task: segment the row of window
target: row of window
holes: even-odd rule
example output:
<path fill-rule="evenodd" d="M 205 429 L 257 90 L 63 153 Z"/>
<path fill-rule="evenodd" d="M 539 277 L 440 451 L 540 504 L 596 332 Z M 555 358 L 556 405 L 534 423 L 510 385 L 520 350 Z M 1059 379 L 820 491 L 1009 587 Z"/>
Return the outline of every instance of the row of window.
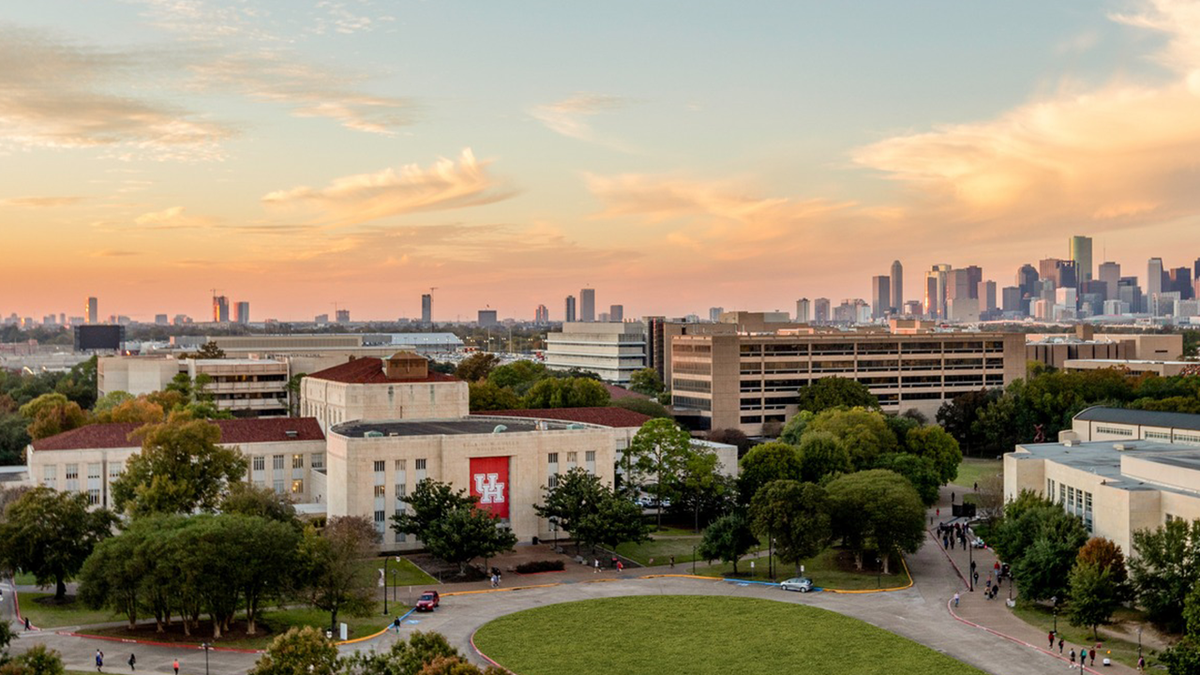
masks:
<path fill-rule="evenodd" d="M 1055 481 L 1048 478 L 1046 492 L 1050 499 L 1055 499 L 1057 488 L 1057 500 L 1064 508 L 1067 513 L 1078 516 L 1083 522 L 1088 532 L 1093 532 L 1093 494 Z"/>

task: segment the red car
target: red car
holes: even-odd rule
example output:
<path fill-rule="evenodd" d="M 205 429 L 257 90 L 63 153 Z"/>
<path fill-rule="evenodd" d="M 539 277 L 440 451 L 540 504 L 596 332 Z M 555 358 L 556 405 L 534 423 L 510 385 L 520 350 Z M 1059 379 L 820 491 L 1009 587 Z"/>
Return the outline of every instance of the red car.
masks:
<path fill-rule="evenodd" d="M 440 598 L 438 591 L 434 590 L 429 590 L 422 593 L 415 606 L 416 611 L 432 611 L 439 606 Z"/>

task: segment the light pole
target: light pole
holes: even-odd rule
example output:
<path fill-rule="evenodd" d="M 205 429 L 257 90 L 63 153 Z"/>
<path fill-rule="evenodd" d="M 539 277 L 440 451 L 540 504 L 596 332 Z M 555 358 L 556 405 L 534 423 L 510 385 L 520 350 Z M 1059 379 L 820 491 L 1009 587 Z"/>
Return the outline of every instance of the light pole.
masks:
<path fill-rule="evenodd" d="M 384 556 L 383 580 L 384 584 L 383 605 L 383 613 L 385 616 L 389 614 L 388 609 L 388 557 Z"/>
<path fill-rule="evenodd" d="M 1054 627 L 1053 631 L 1057 636 L 1057 596 L 1052 596 L 1051 600 L 1052 600 L 1054 620 Z"/>
<path fill-rule="evenodd" d="M 693 550 L 692 571 L 693 577 L 696 573 L 696 557 L 697 553 L 698 545 L 693 545 Z"/>
<path fill-rule="evenodd" d="M 877 569 L 877 588 L 881 588 L 882 557 L 876 557 Z"/>
<path fill-rule="evenodd" d="M 774 581 L 775 575 L 773 564 L 773 553 L 774 539 L 769 532 L 768 536 L 769 540 L 769 568 L 768 573 L 770 581 Z"/>
<path fill-rule="evenodd" d="M 392 581 L 392 598 L 393 602 L 396 602 L 397 588 L 397 575 L 399 570 L 395 569 L 391 569 Z"/>
<path fill-rule="evenodd" d="M 558 551 L 558 539 L 557 535 L 558 529 L 558 522 L 556 518 L 550 518 L 549 521 L 550 526 L 553 533 L 554 550 L 556 554 Z"/>
<path fill-rule="evenodd" d="M 208 654 L 212 647 L 210 643 L 204 642 L 201 646 L 205 654 L 205 675 L 209 675 L 209 659 Z"/>
<path fill-rule="evenodd" d="M 1139 624 L 1138 631 L 1138 646 L 1139 664 L 1141 663 L 1142 657 L 1142 628 Z"/>

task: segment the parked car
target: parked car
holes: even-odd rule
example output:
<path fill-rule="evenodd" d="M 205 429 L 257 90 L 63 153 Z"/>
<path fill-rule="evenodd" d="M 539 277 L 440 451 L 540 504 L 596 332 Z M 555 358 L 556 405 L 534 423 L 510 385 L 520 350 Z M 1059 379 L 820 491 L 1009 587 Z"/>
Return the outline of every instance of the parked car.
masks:
<path fill-rule="evenodd" d="M 788 591 L 797 591 L 803 593 L 810 592 L 813 588 L 813 583 L 811 579 L 806 577 L 794 577 L 786 580 L 780 583 L 780 589 Z"/>
<path fill-rule="evenodd" d="M 440 598 L 438 591 L 434 590 L 427 590 L 421 594 L 415 606 L 416 611 L 432 611 L 439 606 Z"/>
<path fill-rule="evenodd" d="M 983 539 L 978 537 L 975 537 L 972 542 L 972 546 L 977 549 L 982 549 L 987 547 Z"/>

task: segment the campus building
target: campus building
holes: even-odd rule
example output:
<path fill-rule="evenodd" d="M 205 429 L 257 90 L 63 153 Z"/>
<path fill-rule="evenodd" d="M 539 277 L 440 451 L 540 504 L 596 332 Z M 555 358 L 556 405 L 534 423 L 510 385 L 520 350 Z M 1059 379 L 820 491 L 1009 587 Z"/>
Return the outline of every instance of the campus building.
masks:
<path fill-rule="evenodd" d="M 1023 444 L 1004 456 L 1004 499 L 1014 499 L 1020 492 L 1028 489 L 1060 504 L 1067 512 L 1079 515 L 1089 533 L 1115 541 L 1129 557 L 1133 532 L 1156 528 L 1173 519 L 1200 520 L 1200 415 L 1094 407 L 1077 414 L 1069 431 L 1062 432 L 1058 443 Z"/>
<path fill-rule="evenodd" d="M 547 367 L 556 370 L 568 370 L 576 368 L 593 372 L 605 381 L 621 384 L 629 382 L 633 373 L 647 367 L 647 339 L 644 325 L 639 322 L 620 323 L 568 322 L 563 324 L 561 332 L 550 332 L 546 339 L 545 362 Z"/>
<path fill-rule="evenodd" d="M 931 417 L 944 402 L 966 392 L 1006 385 L 1025 374 L 1024 337 L 1018 334 L 980 333 L 913 333 L 853 332 L 821 333 L 796 329 L 762 333 L 738 332 L 717 324 L 723 330 L 672 335 L 667 365 L 675 415 L 695 429 L 737 428 L 750 435 L 762 434 L 767 425 L 782 423 L 797 411 L 799 389 L 825 377 L 836 376 L 857 380 L 877 396 L 883 411 L 899 413 L 913 408 Z"/>
<path fill-rule="evenodd" d="M 97 386 L 99 395 L 103 396 L 116 391 L 122 391 L 136 396 L 165 390 L 176 376 L 183 374 L 193 381 L 202 374 L 210 380 L 204 388 L 204 393 L 212 396 L 217 407 L 240 417 L 284 416 L 288 411 L 288 393 L 289 365 L 286 361 L 271 359 L 200 359 L 192 358 L 115 356 L 99 358 L 97 364 Z"/>

